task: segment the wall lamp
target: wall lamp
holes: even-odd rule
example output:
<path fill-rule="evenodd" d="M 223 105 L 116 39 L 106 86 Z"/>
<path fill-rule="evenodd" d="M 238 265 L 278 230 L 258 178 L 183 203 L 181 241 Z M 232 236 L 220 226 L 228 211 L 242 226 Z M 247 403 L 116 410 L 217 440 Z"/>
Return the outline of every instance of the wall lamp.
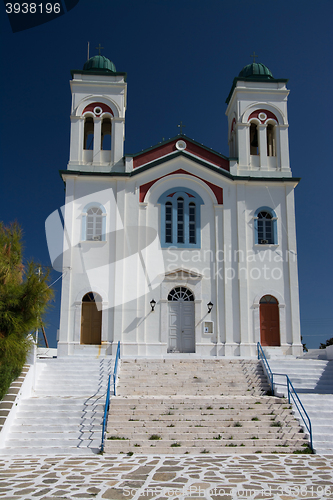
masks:
<path fill-rule="evenodd" d="M 213 307 L 213 303 L 210 301 L 207 305 L 208 309 L 208 313 L 211 313 Z"/>
<path fill-rule="evenodd" d="M 153 298 L 150 302 L 150 304 L 152 312 L 154 312 L 155 307 L 156 303 L 156 302 Z"/>

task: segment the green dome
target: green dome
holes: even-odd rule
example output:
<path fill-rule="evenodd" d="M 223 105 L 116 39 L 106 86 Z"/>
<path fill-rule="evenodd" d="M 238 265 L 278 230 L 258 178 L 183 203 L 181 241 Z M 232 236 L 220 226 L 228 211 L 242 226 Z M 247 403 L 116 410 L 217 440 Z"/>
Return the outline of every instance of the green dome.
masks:
<path fill-rule="evenodd" d="M 254 78 L 273 79 L 273 76 L 271 72 L 264 64 L 260 63 L 253 63 L 244 67 L 239 74 L 238 77 L 243 78 Z"/>
<path fill-rule="evenodd" d="M 107 58 L 101 55 L 97 55 L 93 57 L 92 56 L 89 60 L 88 59 L 84 65 L 83 70 L 88 71 L 100 71 L 102 72 L 107 71 L 116 72 L 116 70 L 115 66 L 112 61 L 111 61 Z"/>

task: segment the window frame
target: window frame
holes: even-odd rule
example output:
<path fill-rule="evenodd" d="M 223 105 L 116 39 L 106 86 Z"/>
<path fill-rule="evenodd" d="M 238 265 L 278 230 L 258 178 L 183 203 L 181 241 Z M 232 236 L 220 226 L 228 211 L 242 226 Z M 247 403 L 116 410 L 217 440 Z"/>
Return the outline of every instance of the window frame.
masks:
<path fill-rule="evenodd" d="M 277 217 L 275 212 L 272 208 L 265 206 L 259 208 L 255 211 L 254 218 L 255 241 L 255 245 L 261 245 L 259 246 L 268 245 L 274 245 L 274 246 L 278 245 L 277 222 Z M 260 212 L 266 212 L 270 214 L 271 218 L 272 239 L 273 241 L 272 242 L 262 243 L 259 239 L 258 216 Z"/>
<path fill-rule="evenodd" d="M 82 241 L 93 242 L 97 242 L 106 241 L 106 211 L 103 205 L 102 205 L 97 202 L 92 202 L 87 205 L 84 208 L 82 212 Z M 96 208 L 101 210 L 102 214 L 101 215 L 102 219 L 101 232 L 101 239 L 87 239 L 87 231 L 88 215 L 88 211 L 93 208 Z"/>
<path fill-rule="evenodd" d="M 166 248 L 170 247 L 177 248 L 201 248 L 201 207 L 204 203 L 201 197 L 194 191 L 188 188 L 179 187 L 169 189 L 160 196 L 158 202 L 161 206 L 161 229 L 160 233 L 161 239 L 161 247 Z M 181 224 L 178 221 L 178 204 L 181 197 L 183 200 L 183 214 Z M 183 242 L 178 242 L 178 232 L 182 225 Z M 194 216 L 194 221 L 190 221 L 190 204 L 193 219 L 193 204 L 195 205 Z M 171 242 L 169 236 L 167 236 L 167 224 L 171 230 Z M 190 239 L 193 238 L 193 228 L 194 226 L 195 243 L 190 243 Z M 171 205 L 171 220 L 169 215 L 170 211 L 170 203 Z"/>

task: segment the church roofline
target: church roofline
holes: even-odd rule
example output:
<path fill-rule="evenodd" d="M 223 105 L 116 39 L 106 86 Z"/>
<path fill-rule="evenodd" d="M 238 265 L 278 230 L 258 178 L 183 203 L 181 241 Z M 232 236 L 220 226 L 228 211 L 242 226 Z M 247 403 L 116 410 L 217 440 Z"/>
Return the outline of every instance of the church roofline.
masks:
<path fill-rule="evenodd" d="M 125 72 L 113 72 L 109 70 L 95 70 L 97 71 L 89 70 L 71 70 L 71 74 L 72 78 L 73 78 L 75 74 L 93 75 L 108 76 L 123 76 L 125 83 L 127 80 L 127 73 Z"/>
<path fill-rule="evenodd" d="M 232 181 L 253 182 L 269 182 L 292 183 L 296 185 L 300 182 L 301 178 L 297 177 L 267 177 L 245 176 L 239 176 L 231 174 L 225 170 L 210 164 L 198 158 L 196 158 L 187 154 L 182 151 L 180 151 L 171 156 L 173 159 L 179 156 L 183 156 L 196 162 Z M 59 170 L 60 175 L 65 182 L 65 176 L 72 176 L 76 177 L 81 176 L 94 177 L 127 177 L 129 178 L 139 174 L 153 167 L 171 160 L 170 155 L 169 156 L 162 158 L 142 167 L 129 172 L 93 172 L 70 170 Z"/>
<path fill-rule="evenodd" d="M 230 91 L 228 96 L 226 100 L 226 104 L 229 104 L 230 101 L 234 90 L 236 87 L 238 81 L 248 82 L 273 83 L 287 83 L 289 79 L 276 79 L 272 78 L 268 79 L 264 79 L 259 77 L 245 77 L 247 78 L 241 77 L 235 77 Z"/>
<path fill-rule="evenodd" d="M 128 154 L 125 156 L 130 157 L 137 157 L 148 152 L 153 150 L 159 147 L 172 142 L 176 140 L 186 140 L 222 158 L 228 161 L 235 158 L 230 158 L 200 143 L 189 137 L 184 134 L 179 134 L 175 136 L 166 140 L 162 141 L 155 145 L 145 149 L 137 153 L 132 154 Z"/>

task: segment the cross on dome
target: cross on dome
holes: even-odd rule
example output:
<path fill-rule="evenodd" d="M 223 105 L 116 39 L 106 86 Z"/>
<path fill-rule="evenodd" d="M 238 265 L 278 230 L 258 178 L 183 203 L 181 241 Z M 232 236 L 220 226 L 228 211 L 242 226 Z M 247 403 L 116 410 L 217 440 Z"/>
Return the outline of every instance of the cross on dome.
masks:
<path fill-rule="evenodd" d="M 98 47 L 94 47 L 99 51 L 99 55 L 101 55 L 101 50 L 105 48 L 104 47 L 103 48 L 99 42 L 99 46 Z"/>
<path fill-rule="evenodd" d="M 254 53 L 249 57 L 253 57 L 253 63 L 257 62 L 255 60 L 258 56 L 259 58 L 259 56 L 255 54 L 255 50 Z"/>

